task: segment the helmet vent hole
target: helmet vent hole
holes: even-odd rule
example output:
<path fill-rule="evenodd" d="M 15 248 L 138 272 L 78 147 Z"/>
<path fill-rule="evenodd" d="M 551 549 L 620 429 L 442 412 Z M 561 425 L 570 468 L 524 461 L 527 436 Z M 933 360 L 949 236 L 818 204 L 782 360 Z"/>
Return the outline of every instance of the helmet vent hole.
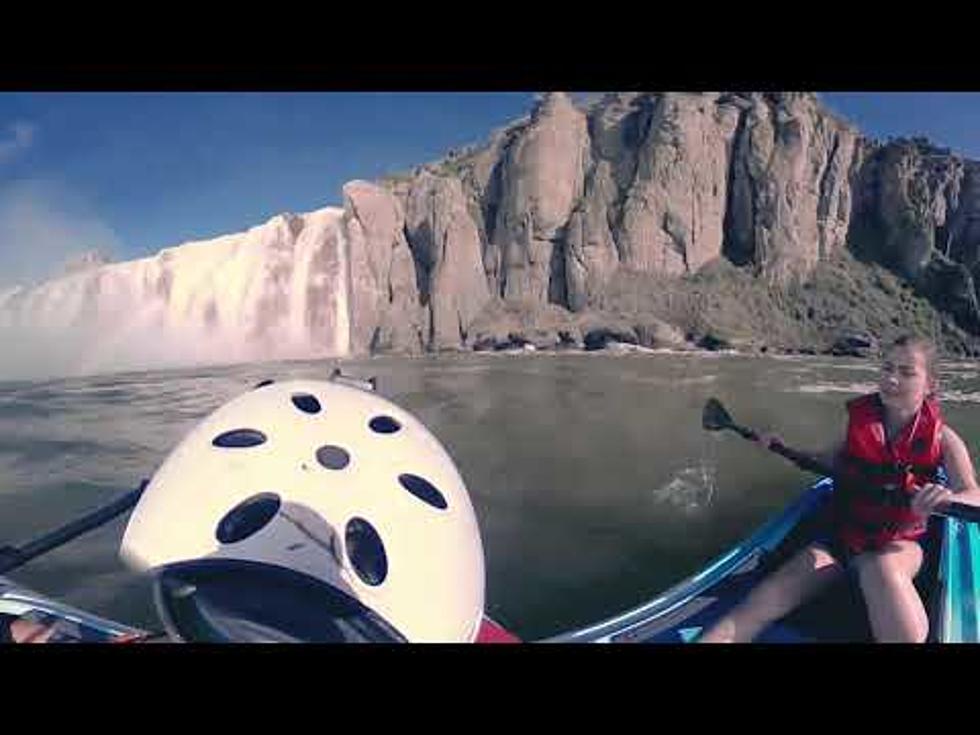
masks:
<path fill-rule="evenodd" d="M 227 513 L 218 524 L 216 531 L 217 540 L 223 544 L 237 543 L 253 535 L 266 526 L 278 513 L 281 503 L 279 496 L 274 493 L 259 493 L 238 504 Z"/>
<path fill-rule="evenodd" d="M 329 445 L 319 447 L 316 451 L 316 458 L 320 465 L 328 469 L 335 470 L 340 470 L 346 468 L 350 461 L 350 456 L 347 451 L 340 447 Z"/>
<path fill-rule="evenodd" d="M 392 434 L 397 432 L 401 429 L 401 425 L 398 421 L 391 417 L 386 415 L 380 415 L 372 418 L 369 423 L 370 429 L 376 433 L 385 434 Z"/>
<path fill-rule="evenodd" d="M 266 436 L 261 432 L 254 429 L 243 428 L 228 431 L 219 435 L 212 440 L 212 445 L 217 447 L 226 448 L 246 448 L 260 445 L 266 442 Z"/>
<path fill-rule="evenodd" d="M 365 519 L 354 517 L 347 523 L 345 533 L 345 541 L 348 558 L 359 578 L 366 584 L 372 586 L 377 586 L 383 583 L 387 575 L 387 560 L 384 546 L 375 528 Z"/>
<path fill-rule="evenodd" d="M 439 490 L 424 478 L 411 474 L 402 474 L 397 478 L 400 484 L 413 495 L 429 505 L 440 510 L 445 510 L 448 506 L 446 499 Z"/>
<path fill-rule="evenodd" d="M 320 412 L 321 406 L 316 397 L 308 393 L 298 393 L 291 396 L 292 402 L 299 410 L 309 414 L 315 414 Z"/>

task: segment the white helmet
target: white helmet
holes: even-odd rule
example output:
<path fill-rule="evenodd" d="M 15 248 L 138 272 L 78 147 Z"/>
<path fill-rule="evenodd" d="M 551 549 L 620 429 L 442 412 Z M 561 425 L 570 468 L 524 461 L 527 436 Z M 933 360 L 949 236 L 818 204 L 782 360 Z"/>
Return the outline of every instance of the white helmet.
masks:
<path fill-rule="evenodd" d="M 156 472 L 129 520 L 119 553 L 129 566 L 157 573 L 156 596 L 164 621 L 177 636 L 194 638 L 185 628 L 214 629 L 223 609 L 225 639 L 235 639 L 226 631 L 250 628 L 252 639 L 267 639 L 276 615 L 304 617 L 292 630 L 309 630 L 303 625 L 340 625 L 342 640 L 475 641 L 484 613 L 484 557 L 477 521 L 465 484 L 447 452 L 423 424 L 405 410 L 369 391 L 341 380 L 265 382 L 214 411 L 185 437 Z M 200 587 L 192 617 L 180 612 Z M 231 588 L 240 590 L 237 601 L 228 602 Z"/>

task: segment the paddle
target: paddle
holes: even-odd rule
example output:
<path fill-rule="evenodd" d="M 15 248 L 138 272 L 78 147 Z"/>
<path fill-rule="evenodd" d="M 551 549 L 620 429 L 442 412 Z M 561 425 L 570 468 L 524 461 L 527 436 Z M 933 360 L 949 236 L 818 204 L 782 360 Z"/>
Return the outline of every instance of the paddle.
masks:
<path fill-rule="evenodd" d="M 748 440 L 755 441 L 759 438 L 757 432 L 736 423 L 722 404 L 716 398 L 710 398 L 705 405 L 702 416 L 702 427 L 709 431 L 731 430 Z M 803 470 L 830 477 L 835 474 L 833 467 L 808 455 L 785 446 L 777 440 L 770 443 L 767 449 L 791 461 Z M 952 517 L 969 522 L 980 523 L 980 507 L 955 502 L 951 502 L 942 509 L 935 511 L 936 515 Z"/>
<path fill-rule="evenodd" d="M 80 535 L 100 526 L 133 507 L 150 481 L 144 479 L 138 488 L 133 490 L 99 509 L 68 523 L 63 526 L 19 547 L 9 546 L 0 546 L 0 576 L 51 550 L 68 542 Z"/>

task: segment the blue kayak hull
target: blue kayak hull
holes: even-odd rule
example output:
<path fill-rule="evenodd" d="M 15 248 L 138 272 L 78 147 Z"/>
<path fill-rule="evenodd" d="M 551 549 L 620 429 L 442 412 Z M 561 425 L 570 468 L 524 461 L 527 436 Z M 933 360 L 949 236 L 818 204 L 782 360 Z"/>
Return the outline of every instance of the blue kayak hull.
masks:
<path fill-rule="evenodd" d="M 16 619 L 53 627 L 53 633 L 47 641 L 55 643 L 103 643 L 126 642 L 145 638 L 148 634 L 140 629 L 97 616 L 79 609 L 52 600 L 22 587 L 5 577 L 0 578 L 0 622 L 6 626 Z"/>
<path fill-rule="evenodd" d="M 834 489 L 832 479 L 825 478 L 812 485 L 798 500 L 743 541 L 711 562 L 702 570 L 644 604 L 596 624 L 548 639 L 547 642 L 669 643 L 677 644 L 695 641 L 702 632 L 744 598 L 752 588 L 799 549 L 814 539 L 818 515 L 826 506 Z M 930 617 L 930 641 L 945 643 L 980 643 L 977 609 L 980 598 L 980 534 L 977 524 L 943 517 L 932 517 L 925 544 L 925 561 L 916 582 Z M 816 643 L 871 642 L 872 636 L 856 581 L 849 575 L 844 575 L 831 589 L 762 632 L 756 640 L 761 643 Z"/>
<path fill-rule="evenodd" d="M 743 599 L 749 591 L 797 550 L 812 540 L 816 519 L 834 491 L 831 479 L 824 479 L 814 484 L 795 502 L 740 543 L 708 564 L 705 568 L 642 605 L 598 623 L 547 639 L 543 642 L 684 643 L 695 641 L 701 632 Z M 977 524 L 944 517 L 933 517 L 925 544 L 926 560 L 916 582 L 930 617 L 929 641 L 944 643 L 980 643 L 980 529 Z M 852 579 L 844 575 L 837 586 L 764 631 L 757 640 L 763 643 L 870 642 L 871 635 L 861 597 Z M 141 630 L 53 601 L 0 576 L 0 617 L 9 620 L 16 617 L 57 626 L 53 642 L 118 642 L 156 637 Z"/>

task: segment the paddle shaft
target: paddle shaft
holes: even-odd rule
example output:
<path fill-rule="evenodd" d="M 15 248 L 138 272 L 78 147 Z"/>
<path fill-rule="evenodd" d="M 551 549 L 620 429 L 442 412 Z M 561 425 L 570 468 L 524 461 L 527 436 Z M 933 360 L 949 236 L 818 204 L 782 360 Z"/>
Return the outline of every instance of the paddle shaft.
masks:
<path fill-rule="evenodd" d="M 835 472 L 831 466 L 816 459 L 809 455 L 787 447 L 777 440 L 771 442 L 767 448 L 771 451 L 791 461 L 803 470 L 829 477 L 834 476 Z M 980 507 L 951 501 L 944 508 L 933 511 L 935 515 L 950 517 L 969 522 L 980 523 Z M 744 438 L 752 441 L 759 440 L 759 435 L 752 430 L 730 421 L 726 427 L 734 431 Z"/>
<path fill-rule="evenodd" d="M 138 501 L 148 482 L 144 480 L 137 489 L 133 490 L 103 507 L 92 512 L 19 547 L 7 546 L 0 547 L 0 576 L 55 548 L 62 545 L 87 532 L 102 525 L 133 507 Z"/>
<path fill-rule="evenodd" d="M 789 460 L 804 470 L 831 477 L 834 471 L 829 466 L 806 454 L 787 447 L 778 441 L 773 441 L 767 448 L 771 451 Z M 758 441 L 759 435 L 752 430 L 732 422 L 725 427 L 734 431 L 744 438 L 753 441 Z"/>

